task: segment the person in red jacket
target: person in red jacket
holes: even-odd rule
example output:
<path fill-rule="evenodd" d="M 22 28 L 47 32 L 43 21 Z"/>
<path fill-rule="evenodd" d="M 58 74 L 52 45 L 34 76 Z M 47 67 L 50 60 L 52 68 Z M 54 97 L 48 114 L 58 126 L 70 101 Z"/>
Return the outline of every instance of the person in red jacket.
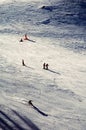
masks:
<path fill-rule="evenodd" d="M 28 39 L 27 34 L 25 34 L 24 39 L 25 40 L 29 40 L 29 37 Z"/>

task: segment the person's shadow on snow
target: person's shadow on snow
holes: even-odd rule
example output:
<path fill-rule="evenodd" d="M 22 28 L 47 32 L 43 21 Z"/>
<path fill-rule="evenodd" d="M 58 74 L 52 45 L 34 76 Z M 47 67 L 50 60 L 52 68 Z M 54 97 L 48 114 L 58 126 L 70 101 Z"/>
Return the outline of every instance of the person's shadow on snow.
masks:
<path fill-rule="evenodd" d="M 35 110 L 39 113 L 44 116 L 48 116 L 49 115 L 45 113 L 38 109 L 36 106 L 32 105 Z"/>
<path fill-rule="evenodd" d="M 36 41 L 29 39 L 27 40 L 34 43 L 36 42 Z"/>
<path fill-rule="evenodd" d="M 25 67 L 32 69 L 35 69 L 29 66 L 25 65 Z"/>
<path fill-rule="evenodd" d="M 34 110 L 35 110 L 39 113 L 44 116 L 48 116 L 49 115 L 45 113 L 40 110 L 34 105 L 33 104 L 31 99 L 30 101 L 29 99 L 28 104 L 32 106 Z"/>
<path fill-rule="evenodd" d="M 52 70 L 50 69 L 48 69 L 48 71 L 56 74 L 60 75 L 60 73 Z"/>

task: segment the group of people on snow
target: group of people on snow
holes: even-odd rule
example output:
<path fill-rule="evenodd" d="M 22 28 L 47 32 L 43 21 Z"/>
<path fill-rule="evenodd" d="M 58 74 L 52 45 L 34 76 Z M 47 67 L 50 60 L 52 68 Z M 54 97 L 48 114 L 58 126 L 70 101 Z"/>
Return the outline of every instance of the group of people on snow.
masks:
<path fill-rule="evenodd" d="M 47 63 L 48 64 L 44 63 L 43 64 L 43 69 L 44 69 L 48 70 L 49 64 Z M 22 61 L 22 66 L 26 66 L 23 58 Z"/>
<path fill-rule="evenodd" d="M 25 34 L 23 39 L 21 37 L 20 42 L 23 42 L 23 40 L 30 40 L 29 39 L 27 35 L 28 34 Z M 48 63 L 43 63 L 43 69 L 44 69 L 48 70 L 48 65 L 49 67 Z M 22 60 L 22 66 L 26 66 L 23 59 Z"/>
<path fill-rule="evenodd" d="M 23 42 L 23 40 L 29 40 L 28 36 L 26 35 L 28 34 L 25 34 L 23 39 L 22 37 L 20 40 L 20 42 Z"/>
<path fill-rule="evenodd" d="M 47 64 L 45 63 L 43 63 L 43 69 L 44 69 L 48 70 L 48 66 L 49 66 L 47 62 Z"/>

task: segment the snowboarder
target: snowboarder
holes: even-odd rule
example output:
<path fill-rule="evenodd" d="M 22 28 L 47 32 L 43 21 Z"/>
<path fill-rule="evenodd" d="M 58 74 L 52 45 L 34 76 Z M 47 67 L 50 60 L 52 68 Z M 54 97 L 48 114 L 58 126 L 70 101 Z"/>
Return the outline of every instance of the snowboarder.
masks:
<path fill-rule="evenodd" d="M 45 64 L 46 66 L 45 62 L 43 65 L 43 69 L 45 69 Z"/>
<path fill-rule="evenodd" d="M 48 70 L 48 66 L 50 65 L 46 64 L 46 70 Z"/>
<path fill-rule="evenodd" d="M 25 66 L 24 60 L 22 58 L 22 65 Z"/>
<path fill-rule="evenodd" d="M 24 40 L 29 40 L 29 37 L 28 39 L 27 34 L 25 34 L 25 36 Z"/>

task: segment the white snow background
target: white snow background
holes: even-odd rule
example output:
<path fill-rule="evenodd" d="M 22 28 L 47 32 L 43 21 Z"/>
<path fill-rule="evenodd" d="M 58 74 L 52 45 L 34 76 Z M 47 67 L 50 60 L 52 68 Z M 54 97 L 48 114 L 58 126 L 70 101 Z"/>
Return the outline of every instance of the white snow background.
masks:
<path fill-rule="evenodd" d="M 52 0 L 0 0 L 0 130 L 86 130 L 86 22 L 85 20 L 86 16 L 83 10 L 85 9 L 86 2 L 80 3 L 80 1 L 76 0 L 76 2 L 72 1 Z M 19 42 L 22 37 L 23 39 L 26 32 L 31 41 Z M 44 62 L 49 64 L 49 70 L 43 70 L 43 64 Z M 32 100 L 34 107 L 29 106 L 28 101 Z M 83 11 L 81 20 L 77 12 Z M 22 66 L 22 59 L 24 59 L 26 66 Z"/>

